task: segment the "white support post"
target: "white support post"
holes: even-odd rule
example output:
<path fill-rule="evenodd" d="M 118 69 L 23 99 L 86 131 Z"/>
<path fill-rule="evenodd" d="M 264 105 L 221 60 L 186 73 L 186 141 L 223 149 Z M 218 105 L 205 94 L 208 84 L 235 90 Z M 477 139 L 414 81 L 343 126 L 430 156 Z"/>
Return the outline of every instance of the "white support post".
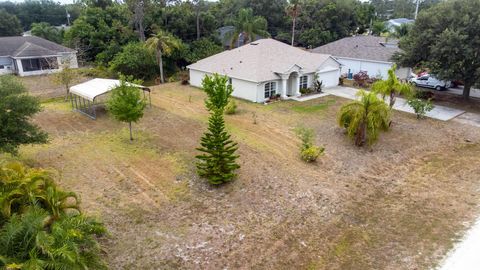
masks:
<path fill-rule="evenodd" d="M 297 77 L 296 77 L 294 89 L 295 89 L 295 96 L 301 96 L 300 89 L 300 79 L 302 75 L 301 73 L 297 73 Z"/>
<path fill-rule="evenodd" d="M 289 75 L 290 74 L 283 74 L 281 75 L 282 83 L 282 90 L 281 95 L 282 99 L 286 99 L 287 97 L 287 83 Z"/>

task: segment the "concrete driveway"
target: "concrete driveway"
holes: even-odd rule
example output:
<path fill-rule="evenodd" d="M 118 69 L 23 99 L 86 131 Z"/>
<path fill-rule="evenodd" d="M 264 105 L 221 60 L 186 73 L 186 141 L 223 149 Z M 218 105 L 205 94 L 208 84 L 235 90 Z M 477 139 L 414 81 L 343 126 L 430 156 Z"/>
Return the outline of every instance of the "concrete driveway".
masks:
<path fill-rule="evenodd" d="M 457 244 L 455 248 L 448 254 L 446 258 L 441 265 L 437 270 L 476 270 L 480 269 L 480 257 L 478 254 L 480 247 L 480 220 L 478 220 L 468 232 L 463 240 Z"/>
<path fill-rule="evenodd" d="M 432 118 L 437 119 L 443 121 L 447 121 L 452 119 L 466 112 L 464 111 L 443 106 L 435 105 L 434 109 L 426 114 L 426 116 Z M 347 87 L 342 87 L 338 86 L 323 90 L 324 93 L 327 93 L 332 95 L 354 100 L 358 98 L 356 95 L 359 90 L 355 88 Z M 395 103 L 393 109 L 404 112 L 415 114 L 414 110 L 408 105 L 406 100 L 402 98 L 397 98 Z"/>

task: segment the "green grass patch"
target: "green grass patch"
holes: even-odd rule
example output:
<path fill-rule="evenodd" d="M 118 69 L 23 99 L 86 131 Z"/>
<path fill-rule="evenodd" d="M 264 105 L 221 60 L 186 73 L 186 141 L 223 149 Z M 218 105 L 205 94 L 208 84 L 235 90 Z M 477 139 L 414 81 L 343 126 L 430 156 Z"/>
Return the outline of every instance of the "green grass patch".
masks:
<path fill-rule="evenodd" d="M 44 109 L 56 111 L 70 111 L 72 110 L 71 103 L 70 101 L 65 101 L 65 98 L 63 97 L 57 97 L 59 98 L 54 98 L 45 100 L 41 102 L 41 104 Z"/>
<path fill-rule="evenodd" d="M 331 99 L 323 103 L 308 105 L 302 105 L 292 106 L 291 109 L 292 110 L 299 113 L 312 113 L 320 111 L 327 109 L 330 105 L 335 103 L 335 100 Z"/>

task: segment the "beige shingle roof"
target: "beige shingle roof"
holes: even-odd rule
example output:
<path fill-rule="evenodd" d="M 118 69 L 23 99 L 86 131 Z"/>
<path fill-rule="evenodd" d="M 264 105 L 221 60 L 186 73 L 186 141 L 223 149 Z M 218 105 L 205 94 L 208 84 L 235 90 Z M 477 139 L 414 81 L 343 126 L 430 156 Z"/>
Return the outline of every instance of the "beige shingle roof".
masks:
<path fill-rule="evenodd" d="M 329 54 L 335 57 L 342 57 L 360 59 L 389 62 L 393 62 L 391 59 L 394 53 L 401 50 L 396 46 L 397 40 L 391 40 L 387 41 L 384 37 L 368 36 L 359 36 L 347 37 L 327 44 L 316 48 L 311 51 L 315 53 Z"/>
<path fill-rule="evenodd" d="M 190 69 L 212 73 L 216 73 L 235 78 L 256 82 L 260 82 L 278 79 L 280 77 L 275 73 L 285 73 L 295 65 L 299 66 L 304 73 L 313 72 L 317 70 L 326 60 L 330 58 L 330 55 L 313 53 L 300 49 L 272 39 L 262 39 L 232 50 L 225 51 L 201 60 L 187 67 Z"/>

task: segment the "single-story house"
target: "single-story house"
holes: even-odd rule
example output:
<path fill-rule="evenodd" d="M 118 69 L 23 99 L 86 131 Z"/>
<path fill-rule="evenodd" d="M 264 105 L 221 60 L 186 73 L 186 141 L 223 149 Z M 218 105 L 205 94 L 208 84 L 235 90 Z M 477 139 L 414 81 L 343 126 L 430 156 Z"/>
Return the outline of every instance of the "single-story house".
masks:
<path fill-rule="evenodd" d="M 323 82 L 323 87 L 337 86 L 340 73 L 340 63 L 327 54 L 317 54 L 271 39 L 261 39 L 235 49 L 225 51 L 201 60 L 188 66 L 190 77 L 190 84 L 197 87 L 201 87 L 204 76 L 216 73 L 221 75 L 228 76 L 233 87 L 233 96 L 255 102 L 263 103 L 279 93 L 284 100 L 290 96 L 300 96 L 300 89 L 313 87 L 315 74 L 319 75 L 317 80 Z"/>
<path fill-rule="evenodd" d="M 5 74 L 16 74 L 20 76 L 40 75 L 60 71 L 63 65 L 68 63 L 71 68 L 78 68 L 78 64 L 76 55 L 76 51 L 50 41 L 34 36 L 12 36 L 10 37 L 0 37 L 0 75 Z"/>
<path fill-rule="evenodd" d="M 323 54 L 330 54 L 342 64 L 341 72 L 343 75 L 354 74 L 365 70 L 370 77 L 379 77 L 386 79 L 388 75 L 388 71 L 394 64 L 392 57 L 395 52 L 399 52 L 398 41 L 390 39 L 388 40 L 384 37 L 373 36 L 369 35 L 362 35 L 358 36 L 347 37 L 313 49 L 311 52 Z M 397 76 L 401 79 L 406 79 L 410 72 L 410 68 L 398 68 L 396 72 Z"/>
<path fill-rule="evenodd" d="M 404 24 L 412 24 L 416 21 L 412 19 L 402 18 L 397 18 L 395 19 L 391 19 L 386 22 L 386 26 L 390 31 L 393 30 L 394 27 L 398 27 Z"/>

